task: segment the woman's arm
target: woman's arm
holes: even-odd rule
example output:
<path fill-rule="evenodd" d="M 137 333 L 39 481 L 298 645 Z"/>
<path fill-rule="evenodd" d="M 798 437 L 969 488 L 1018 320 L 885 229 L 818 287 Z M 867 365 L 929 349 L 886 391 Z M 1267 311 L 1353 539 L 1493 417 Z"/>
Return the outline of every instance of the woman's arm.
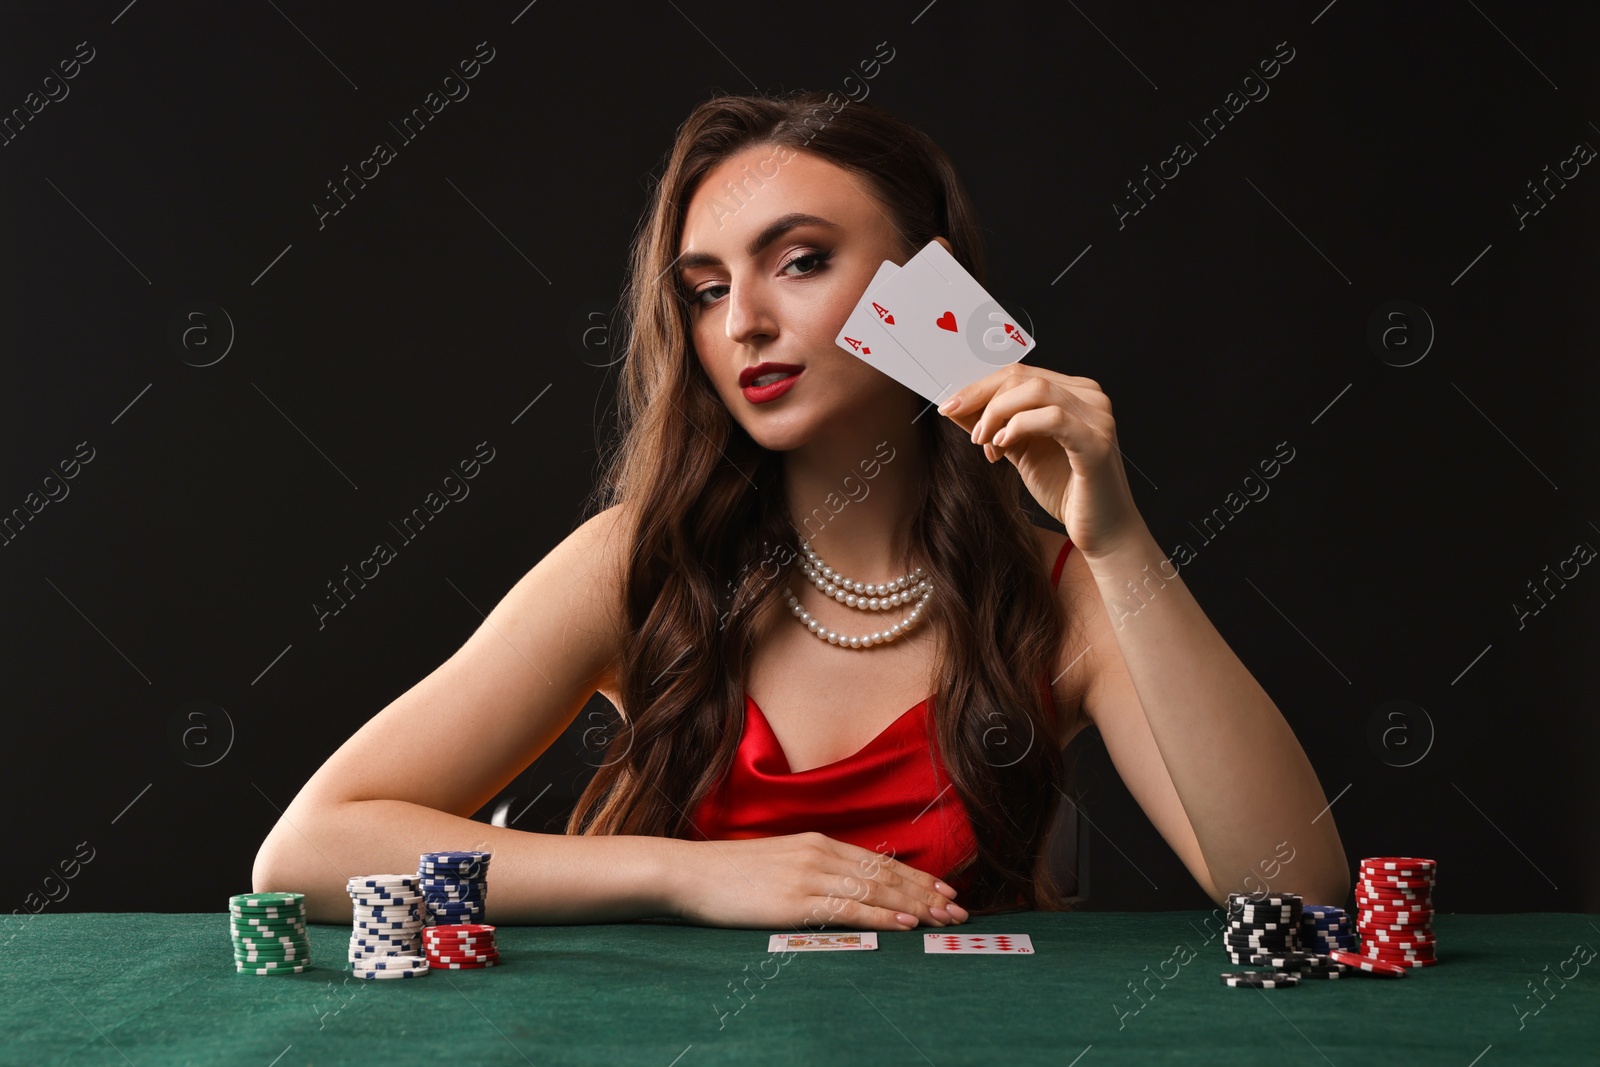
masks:
<path fill-rule="evenodd" d="M 1064 605 L 1077 605 L 1087 643 L 1085 711 L 1100 730 L 1109 754 L 1130 791 L 1209 896 L 1220 905 L 1230 892 L 1294 892 L 1315 903 L 1342 904 L 1351 888 L 1349 866 L 1327 800 L 1309 760 L 1279 709 L 1220 635 L 1142 522 L 1140 532 L 1108 554 L 1093 559 L 1071 552 L 1062 584 Z M 1084 650 L 1081 644 L 1066 654 L 1063 663 Z"/>
<path fill-rule="evenodd" d="M 304 890 L 308 916 L 317 921 L 348 921 L 351 909 L 344 882 L 352 875 L 415 871 L 420 852 L 491 849 L 495 912 L 509 921 L 548 922 L 601 921 L 669 913 L 662 868 L 685 842 L 645 837 L 570 837 L 489 826 L 469 818 L 547 749 L 611 674 L 622 647 L 620 559 L 626 532 L 621 508 L 612 508 L 586 521 L 521 578 L 455 654 L 359 728 L 304 785 L 261 846 L 254 868 L 254 888 Z M 472 745 L 449 742 L 468 735 Z"/>
<path fill-rule="evenodd" d="M 495 922 L 538 924 L 599 923 L 677 914 L 667 891 L 673 872 L 683 865 L 685 841 L 651 836 L 569 836 L 493 826 L 406 801 L 371 799 L 290 808 L 261 849 L 255 865 L 254 884 L 256 891 L 279 889 L 306 892 L 308 918 L 314 922 L 350 922 L 352 905 L 344 887 L 348 876 L 415 871 L 420 853 L 447 849 L 492 851 L 489 900 Z"/>
<path fill-rule="evenodd" d="M 1078 550 L 1067 557 L 1076 580 L 1061 583 L 1068 609 L 1081 599 L 1092 609 L 1081 613 L 1089 646 L 1084 706 L 1133 795 L 1213 900 L 1221 903 L 1230 891 L 1258 892 L 1268 871 L 1276 889 L 1329 905 L 1344 901 L 1350 882 L 1347 861 L 1316 775 L 1282 714 L 1217 632 L 1139 517 L 1122 463 L 1111 402 L 1095 380 L 1018 363 L 994 372 L 960 389 L 939 411 L 964 428 L 993 463 L 1003 456 L 1017 469 L 1030 493 L 1066 530 Z M 1145 594 L 1125 606 L 1129 585 Z"/>

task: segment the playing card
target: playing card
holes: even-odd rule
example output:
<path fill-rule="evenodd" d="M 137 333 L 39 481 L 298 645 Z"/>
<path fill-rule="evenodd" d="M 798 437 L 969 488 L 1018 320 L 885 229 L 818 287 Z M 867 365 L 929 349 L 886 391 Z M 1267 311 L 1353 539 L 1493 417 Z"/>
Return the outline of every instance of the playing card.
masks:
<path fill-rule="evenodd" d="M 878 948 L 877 933 L 873 931 L 861 932 L 812 933 L 804 934 L 772 934 L 769 939 L 769 952 L 788 951 L 800 952 L 809 951 L 841 951 L 874 950 Z"/>
<path fill-rule="evenodd" d="M 1034 954 L 1030 935 L 1016 934 L 972 935 L 936 933 L 924 934 L 924 953 L 1001 954 Z"/>
<path fill-rule="evenodd" d="M 937 388 L 937 381 L 913 360 L 900 345 L 891 341 L 886 334 L 883 319 L 886 314 L 873 300 L 873 294 L 886 280 L 894 276 L 901 268 L 887 259 L 882 264 L 869 284 L 836 339 L 838 345 L 889 376 L 924 395 L 929 387 Z"/>
<path fill-rule="evenodd" d="M 885 333 L 898 344 L 920 373 L 901 376 L 886 362 L 885 371 L 932 402 L 940 403 L 955 391 L 997 369 L 1017 362 L 1036 348 L 1033 340 L 938 241 L 931 241 L 901 268 L 868 291 Z"/>

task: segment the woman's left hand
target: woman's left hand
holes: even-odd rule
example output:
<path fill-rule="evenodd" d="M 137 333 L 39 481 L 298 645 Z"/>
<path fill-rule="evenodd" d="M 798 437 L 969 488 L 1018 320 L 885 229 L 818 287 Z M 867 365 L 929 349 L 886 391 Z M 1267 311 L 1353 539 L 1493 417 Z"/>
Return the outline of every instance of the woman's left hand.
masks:
<path fill-rule="evenodd" d="M 1034 499 L 1064 526 L 1071 541 L 1087 558 L 1106 555 L 1144 529 L 1123 467 L 1110 400 L 1095 381 L 1018 363 L 999 369 L 955 392 L 959 405 L 944 413 L 982 445 L 991 463 L 1002 455 L 1017 468 Z"/>

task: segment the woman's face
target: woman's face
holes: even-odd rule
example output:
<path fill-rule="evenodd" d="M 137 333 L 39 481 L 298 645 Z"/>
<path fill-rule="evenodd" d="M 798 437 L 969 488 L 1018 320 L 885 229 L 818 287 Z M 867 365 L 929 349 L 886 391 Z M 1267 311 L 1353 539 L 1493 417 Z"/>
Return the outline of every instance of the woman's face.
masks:
<path fill-rule="evenodd" d="M 887 417 L 911 419 L 921 402 L 916 394 L 834 343 L 837 334 L 884 259 L 903 264 L 905 257 L 890 220 L 859 177 L 806 152 L 762 144 L 737 154 L 709 172 L 693 193 L 687 211 L 679 259 L 673 266 L 687 302 L 693 350 L 729 412 L 761 447 L 776 450 L 794 449 L 834 427 L 881 424 Z M 764 402 L 741 387 L 740 372 L 766 362 L 802 368 L 785 393 Z"/>

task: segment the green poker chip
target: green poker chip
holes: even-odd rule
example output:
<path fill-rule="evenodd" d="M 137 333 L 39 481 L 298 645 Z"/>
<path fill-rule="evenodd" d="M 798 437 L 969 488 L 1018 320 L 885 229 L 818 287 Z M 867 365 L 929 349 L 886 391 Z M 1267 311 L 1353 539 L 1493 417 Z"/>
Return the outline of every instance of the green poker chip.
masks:
<path fill-rule="evenodd" d="M 241 894 L 230 897 L 229 906 L 249 908 L 276 907 L 292 907 L 303 908 L 305 897 L 303 893 L 295 892 L 264 892 Z"/>
<path fill-rule="evenodd" d="M 304 973 L 310 966 L 309 962 L 283 967 L 262 966 L 254 963 L 236 961 L 236 973 L 260 975 L 282 975 Z"/>

